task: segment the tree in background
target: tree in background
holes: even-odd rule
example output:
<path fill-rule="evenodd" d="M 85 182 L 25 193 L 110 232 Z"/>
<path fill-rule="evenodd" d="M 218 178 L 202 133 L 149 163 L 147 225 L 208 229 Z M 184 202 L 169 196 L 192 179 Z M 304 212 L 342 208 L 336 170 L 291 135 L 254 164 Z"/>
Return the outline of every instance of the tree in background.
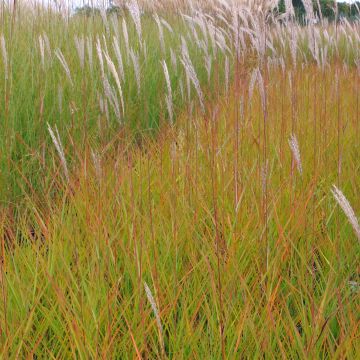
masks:
<path fill-rule="evenodd" d="M 337 3 L 336 0 L 312 0 L 314 10 L 318 17 L 320 17 L 320 14 L 325 18 L 332 20 L 335 18 L 336 11 L 339 17 L 346 17 L 351 18 L 359 16 L 360 2 L 358 0 L 355 4 L 341 3 Z M 292 0 L 293 6 L 294 6 L 295 14 L 297 19 L 303 19 L 305 15 L 305 8 L 302 0 Z M 279 7 L 279 12 L 281 13 L 285 12 L 285 0 L 280 0 Z M 319 3 L 320 5 L 320 11 L 319 8 Z"/>

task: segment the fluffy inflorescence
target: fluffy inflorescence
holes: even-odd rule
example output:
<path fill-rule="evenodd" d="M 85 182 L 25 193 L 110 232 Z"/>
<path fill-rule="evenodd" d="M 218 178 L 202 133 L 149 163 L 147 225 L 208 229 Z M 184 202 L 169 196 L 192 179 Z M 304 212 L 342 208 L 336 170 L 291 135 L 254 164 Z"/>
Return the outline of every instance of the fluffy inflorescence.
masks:
<path fill-rule="evenodd" d="M 335 199 L 341 208 L 348 219 L 348 220 L 352 226 L 356 236 L 360 242 L 360 226 L 357 218 L 354 211 L 349 202 L 345 196 L 340 189 L 339 189 L 334 185 L 331 191 Z"/>

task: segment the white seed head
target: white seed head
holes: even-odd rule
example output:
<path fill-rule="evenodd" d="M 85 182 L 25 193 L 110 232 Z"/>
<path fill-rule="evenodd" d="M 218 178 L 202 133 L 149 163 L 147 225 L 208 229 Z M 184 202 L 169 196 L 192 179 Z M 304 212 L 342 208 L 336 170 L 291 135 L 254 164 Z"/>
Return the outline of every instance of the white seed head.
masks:
<path fill-rule="evenodd" d="M 119 72 L 122 80 L 125 81 L 125 75 L 124 68 L 121 51 L 116 37 L 114 35 L 113 40 L 113 47 L 118 64 Z"/>
<path fill-rule="evenodd" d="M 130 56 L 132 60 L 135 76 L 137 87 L 137 91 L 139 97 L 141 90 L 141 86 L 140 69 L 139 58 L 131 48 L 130 52 Z"/>
<path fill-rule="evenodd" d="M 302 0 L 305 9 L 306 15 L 306 19 L 307 17 L 308 22 L 312 22 L 313 21 L 315 17 L 314 16 L 314 11 L 313 7 L 312 0 Z"/>
<path fill-rule="evenodd" d="M 171 26 L 170 25 L 165 19 L 161 18 L 160 19 L 160 20 L 163 26 L 172 34 L 174 33 L 174 32 Z"/>
<path fill-rule="evenodd" d="M 49 57 L 50 59 L 52 56 L 51 48 L 50 46 L 50 42 L 48 37 L 46 33 L 45 34 L 44 32 L 42 37 L 45 43 L 45 47 L 47 52 L 47 54 Z"/>
<path fill-rule="evenodd" d="M 105 74 L 104 69 L 104 64 L 101 45 L 99 38 L 97 38 L 96 47 L 96 49 L 99 61 L 101 74 L 101 78 L 104 79 Z"/>
<path fill-rule="evenodd" d="M 168 68 L 164 59 L 161 63 L 164 73 L 167 90 L 167 94 L 165 98 L 166 104 L 167 109 L 169 114 L 171 124 L 172 124 L 174 120 L 173 101 L 171 85 L 170 77 Z"/>
<path fill-rule="evenodd" d="M 3 35 L 1 35 L 0 41 L 1 43 L 2 55 L 5 72 L 5 80 L 9 79 L 8 78 L 8 59 L 6 45 L 5 39 Z"/>
<path fill-rule="evenodd" d="M 212 66 L 212 56 L 208 54 L 204 56 L 204 58 L 205 68 L 207 72 L 207 78 L 208 82 L 210 82 Z"/>
<path fill-rule="evenodd" d="M 253 95 L 254 89 L 258 74 L 258 69 L 256 69 L 252 72 L 249 84 L 249 92 L 248 90 L 249 96 L 249 102 L 251 102 Z"/>
<path fill-rule="evenodd" d="M 130 55 L 129 36 L 128 33 L 127 24 L 125 18 L 123 18 L 122 23 L 123 35 L 124 37 L 126 50 L 127 60 L 128 62 Z"/>
<path fill-rule="evenodd" d="M 340 189 L 338 189 L 334 184 L 333 187 L 331 191 L 335 199 L 339 205 L 342 209 L 348 220 L 352 226 L 355 233 L 360 243 L 360 226 L 357 218 L 354 211 L 349 202 L 345 196 Z"/>
<path fill-rule="evenodd" d="M 149 287 L 146 282 L 144 282 L 144 286 L 146 295 L 155 316 L 156 321 L 159 333 L 161 343 L 161 347 L 162 349 L 164 348 L 163 337 L 163 330 L 162 326 L 159 312 L 155 301 L 151 291 Z"/>
<path fill-rule="evenodd" d="M 171 62 L 174 70 L 176 71 L 177 67 L 177 58 L 175 53 L 173 49 L 171 48 L 170 47 Z"/>
<path fill-rule="evenodd" d="M 125 111 L 124 105 L 124 102 L 122 89 L 119 76 L 113 62 L 108 54 L 104 54 L 109 69 L 115 80 L 118 90 L 120 98 L 122 108 L 123 116 Z"/>
<path fill-rule="evenodd" d="M 190 99 L 190 97 L 189 93 L 190 93 L 189 81 L 193 82 L 194 87 L 199 99 L 201 109 L 203 113 L 205 113 L 204 96 L 197 76 L 195 70 L 193 66 L 186 47 L 183 45 L 183 55 L 181 61 L 182 64 L 185 70 L 187 76 L 188 86 L 188 95 Z M 184 41 L 183 44 L 186 44 Z"/>
<path fill-rule="evenodd" d="M 62 144 L 59 133 L 57 128 L 55 125 L 55 134 L 53 131 L 50 125 L 48 123 L 48 130 L 49 132 L 55 147 L 59 155 L 60 159 L 63 169 L 67 182 L 69 182 L 69 174 L 66 159 L 64 153 Z"/>
<path fill-rule="evenodd" d="M 102 6 L 100 9 L 100 15 L 102 19 L 103 23 L 104 24 L 106 33 L 108 34 L 110 30 L 109 28 L 109 24 L 107 19 L 107 15 L 105 10 Z"/>
<path fill-rule="evenodd" d="M 135 25 L 136 30 L 138 37 L 140 45 L 142 44 L 142 35 L 141 18 L 139 6 L 136 0 L 132 0 L 132 1 L 127 3 L 127 7 L 129 11 Z"/>
<path fill-rule="evenodd" d="M 55 51 L 55 54 L 59 60 L 71 85 L 73 85 L 73 83 L 69 67 L 66 61 L 64 56 L 59 48 L 58 47 Z"/>
<path fill-rule="evenodd" d="M 161 63 L 163 70 L 166 82 L 168 94 L 171 98 L 172 96 L 172 91 L 170 77 L 167 65 L 165 60 L 162 60 Z"/>
<path fill-rule="evenodd" d="M 92 149 L 91 150 L 91 155 L 93 162 L 94 167 L 96 175 L 99 180 L 101 180 L 102 175 L 101 162 L 101 158 L 98 152 L 97 152 Z"/>
<path fill-rule="evenodd" d="M 164 35 L 162 25 L 160 21 L 159 17 L 155 12 L 154 17 L 154 19 L 158 27 L 159 35 L 159 39 L 162 52 L 165 53 L 165 46 Z"/>
<path fill-rule="evenodd" d="M 85 64 L 85 42 L 84 37 L 80 37 L 75 36 L 74 40 L 76 49 L 78 54 L 79 59 L 81 68 L 83 69 Z"/>
<path fill-rule="evenodd" d="M 119 122 L 120 123 L 121 123 L 121 119 L 120 108 L 117 95 L 115 90 L 111 85 L 106 75 L 104 75 L 103 82 L 104 92 L 107 99 L 112 107 L 115 114 Z"/>
<path fill-rule="evenodd" d="M 295 11 L 293 5 L 292 0 L 285 0 L 285 3 L 286 15 L 289 19 L 290 18 L 295 16 Z"/>
<path fill-rule="evenodd" d="M 229 59 L 226 55 L 225 62 L 225 89 L 227 96 L 229 93 L 229 76 L 230 70 Z"/>
<path fill-rule="evenodd" d="M 295 161 L 297 166 L 299 172 L 301 176 L 303 172 L 302 166 L 301 157 L 299 145 L 296 136 L 293 134 L 292 134 L 289 140 L 289 145 L 293 155 Z"/>

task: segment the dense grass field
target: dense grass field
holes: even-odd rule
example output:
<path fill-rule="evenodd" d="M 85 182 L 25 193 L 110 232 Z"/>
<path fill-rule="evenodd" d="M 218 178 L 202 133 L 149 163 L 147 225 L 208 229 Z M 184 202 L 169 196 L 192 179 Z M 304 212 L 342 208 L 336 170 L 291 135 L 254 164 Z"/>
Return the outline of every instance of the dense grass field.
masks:
<path fill-rule="evenodd" d="M 288 17 L 219 2 L 205 8 L 140 8 L 134 1 L 117 13 L 67 16 L 49 9 L 19 7 L 15 12 L 5 8 L 0 14 L 0 257 L 0 357 L 6 359 L 133 359 L 173 359 L 316 358 L 357 359 L 360 355 L 360 229 L 357 217 L 360 213 L 360 21 L 329 24 L 324 19 L 314 26 L 309 13 L 308 25 L 301 26 Z"/>

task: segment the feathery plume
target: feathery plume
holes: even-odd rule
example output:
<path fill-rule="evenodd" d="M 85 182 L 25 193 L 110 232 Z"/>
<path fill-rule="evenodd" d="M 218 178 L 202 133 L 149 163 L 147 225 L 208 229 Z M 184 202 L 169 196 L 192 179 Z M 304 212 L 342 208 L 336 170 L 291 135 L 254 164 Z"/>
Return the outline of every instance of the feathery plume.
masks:
<path fill-rule="evenodd" d="M 101 167 L 101 159 L 99 153 L 91 149 L 91 155 L 93 162 L 95 170 L 96 175 L 99 180 L 101 179 L 102 172 Z"/>
<path fill-rule="evenodd" d="M 229 59 L 226 55 L 225 60 L 225 89 L 227 96 L 229 93 L 229 76 L 230 70 Z"/>
<path fill-rule="evenodd" d="M 126 50 L 127 56 L 127 61 L 129 61 L 130 51 L 129 41 L 129 37 L 128 33 L 127 24 L 125 18 L 123 18 L 122 23 L 123 36 L 124 36 Z"/>
<path fill-rule="evenodd" d="M 74 39 L 76 49 L 78 54 L 79 59 L 81 68 L 83 69 L 85 64 L 85 41 L 83 37 L 78 38 L 76 35 Z"/>
<path fill-rule="evenodd" d="M 306 13 L 306 17 L 308 22 L 312 22 L 314 19 L 314 12 L 313 7 L 312 0 L 302 0 L 305 10 Z"/>
<path fill-rule="evenodd" d="M 50 42 L 48 37 L 46 33 L 43 33 L 43 37 L 42 35 L 45 45 L 45 47 L 49 57 L 53 56 L 52 55 L 51 51 Z"/>
<path fill-rule="evenodd" d="M 138 57 L 133 50 L 132 48 L 130 51 L 130 54 L 133 64 L 135 75 L 137 86 L 137 90 L 138 96 L 140 95 L 141 87 L 140 70 L 139 59 Z"/>
<path fill-rule="evenodd" d="M 323 18 L 322 11 L 321 7 L 320 0 L 317 0 L 317 7 L 319 14 L 320 19 L 322 22 Z"/>
<path fill-rule="evenodd" d="M 349 202 L 345 196 L 340 189 L 338 189 L 334 184 L 333 187 L 331 191 L 335 199 L 339 205 L 342 209 L 348 220 L 352 226 L 355 233 L 360 243 L 360 226 L 357 218 L 354 211 Z"/>
<path fill-rule="evenodd" d="M 162 25 L 159 18 L 158 14 L 155 13 L 153 17 L 158 27 L 159 35 L 159 39 L 162 52 L 165 54 L 165 46 L 164 35 Z"/>
<path fill-rule="evenodd" d="M 210 82 L 212 66 L 212 56 L 207 54 L 204 57 L 205 68 L 207 73 L 207 78 L 208 82 Z"/>
<path fill-rule="evenodd" d="M 142 44 L 142 34 L 141 21 L 140 10 L 138 4 L 136 0 L 132 0 L 131 2 L 127 3 L 127 7 L 129 11 L 135 25 L 136 30 L 138 37 L 140 45 Z"/>
<path fill-rule="evenodd" d="M 64 56 L 59 48 L 58 47 L 55 51 L 55 54 L 59 60 L 72 86 L 73 86 L 73 83 L 71 75 L 70 70 L 66 61 L 64 57 Z"/>
<path fill-rule="evenodd" d="M 254 88 L 257 80 L 258 84 L 258 87 L 260 95 L 262 107 L 263 112 L 265 113 L 266 109 L 266 101 L 265 88 L 263 78 L 259 69 L 260 68 L 257 68 L 253 70 L 250 80 L 249 87 L 249 102 L 251 102 L 253 96 Z"/>
<path fill-rule="evenodd" d="M 204 96 L 200 86 L 200 82 L 199 81 L 194 68 L 189 57 L 188 59 L 183 58 L 181 61 L 185 69 L 188 79 L 192 82 L 194 86 L 199 99 L 202 112 L 205 113 L 204 98 Z"/>
<path fill-rule="evenodd" d="M 100 15 L 102 19 L 103 23 L 104 24 L 106 33 L 109 34 L 110 29 L 109 28 L 108 20 L 107 19 L 107 15 L 105 10 L 102 6 L 100 9 Z"/>
<path fill-rule="evenodd" d="M 292 31 L 291 35 L 290 46 L 290 50 L 293 63 L 294 68 L 296 68 L 297 64 L 297 48 L 298 50 L 297 41 L 298 41 L 297 37 L 297 33 L 296 31 Z"/>
<path fill-rule="evenodd" d="M 107 39 L 104 34 L 102 36 L 104 45 L 104 49 L 106 53 L 109 53 L 107 45 Z"/>
<path fill-rule="evenodd" d="M 6 46 L 5 39 L 3 35 L 2 34 L 0 40 L 1 44 L 2 54 L 4 67 L 5 71 L 5 80 L 9 79 L 8 78 L 8 60 Z"/>
<path fill-rule="evenodd" d="M 120 76 L 123 81 L 125 80 L 125 75 L 123 63 L 122 58 L 122 56 L 118 42 L 116 37 L 114 35 L 113 40 L 113 47 L 118 64 Z"/>
<path fill-rule="evenodd" d="M 167 65 L 165 60 L 162 60 L 161 63 L 163 70 L 166 82 L 168 93 L 170 95 L 172 94 L 171 83 L 169 74 Z"/>
<path fill-rule="evenodd" d="M 96 47 L 96 49 L 99 61 L 100 66 L 101 74 L 102 79 L 104 79 L 105 74 L 104 69 L 104 63 L 103 59 L 102 52 L 101 44 L 99 38 L 97 38 Z"/>
<path fill-rule="evenodd" d="M 205 113 L 204 98 L 204 96 L 197 76 L 189 55 L 187 46 L 186 42 L 184 38 L 182 38 L 182 57 L 181 62 L 185 70 L 187 76 L 188 88 L 188 96 L 190 91 L 189 85 L 189 81 L 191 81 L 192 82 L 194 86 L 199 99 L 202 112 Z"/>
<path fill-rule="evenodd" d="M 249 96 L 249 102 L 251 102 L 253 95 L 254 89 L 258 74 L 258 69 L 256 69 L 252 72 L 249 84 L 249 92 L 248 90 Z"/>
<path fill-rule="evenodd" d="M 240 41 L 239 32 L 239 11 L 237 7 L 235 5 L 234 8 L 232 12 L 233 13 L 232 20 L 232 27 L 234 42 L 234 46 L 236 53 L 237 57 L 241 56 L 240 55 L 240 46 L 239 39 Z"/>
<path fill-rule="evenodd" d="M 174 33 L 174 32 L 171 26 L 170 25 L 165 19 L 161 18 L 160 19 L 160 20 L 163 26 L 172 34 Z"/>
<path fill-rule="evenodd" d="M 111 19 L 111 23 L 113 28 L 114 34 L 115 32 L 115 36 L 119 41 L 120 36 L 119 31 L 119 25 L 118 16 L 112 16 Z"/>
<path fill-rule="evenodd" d="M 174 70 L 176 71 L 177 67 L 177 58 L 175 53 L 173 49 L 171 48 L 170 47 L 171 62 Z"/>
<path fill-rule="evenodd" d="M 296 163 L 298 171 L 299 171 L 300 175 L 302 175 L 302 171 L 303 173 L 301 158 L 299 146 L 296 136 L 293 134 L 292 134 L 289 140 L 289 145 Z"/>
<path fill-rule="evenodd" d="M 55 147 L 59 155 L 63 169 L 67 182 L 69 182 L 69 173 L 68 171 L 66 159 L 64 153 L 62 144 L 58 130 L 56 126 L 55 125 L 55 129 L 56 135 L 53 131 L 50 125 L 48 123 L 48 130 L 49 132 Z"/>
<path fill-rule="evenodd" d="M 168 94 L 166 96 L 166 102 L 170 119 L 171 123 L 173 123 L 173 104 L 172 91 L 170 78 L 167 65 L 164 59 L 163 61 L 161 61 L 166 82 Z"/>
<path fill-rule="evenodd" d="M 104 75 L 103 82 L 104 92 L 113 109 L 116 116 L 119 122 L 121 123 L 121 118 L 120 109 L 116 92 L 112 86 L 111 86 L 109 81 L 106 75 Z"/>
<path fill-rule="evenodd" d="M 153 311 L 156 320 L 159 333 L 161 349 L 164 351 L 163 330 L 159 313 L 157 306 L 151 291 L 149 287 L 146 282 L 144 282 L 144 286 L 146 295 L 149 302 Z"/>
<path fill-rule="evenodd" d="M 289 18 L 291 18 L 295 16 L 295 13 L 294 8 L 292 2 L 292 0 L 285 0 L 285 4 L 286 16 Z"/>
<path fill-rule="evenodd" d="M 107 62 L 108 66 L 108 67 L 114 78 L 117 86 L 120 98 L 122 108 L 123 116 L 125 112 L 124 106 L 124 102 L 122 89 L 119 77 L 114 64 L 108 54 L 105 54 L 105 58 Z"/>

